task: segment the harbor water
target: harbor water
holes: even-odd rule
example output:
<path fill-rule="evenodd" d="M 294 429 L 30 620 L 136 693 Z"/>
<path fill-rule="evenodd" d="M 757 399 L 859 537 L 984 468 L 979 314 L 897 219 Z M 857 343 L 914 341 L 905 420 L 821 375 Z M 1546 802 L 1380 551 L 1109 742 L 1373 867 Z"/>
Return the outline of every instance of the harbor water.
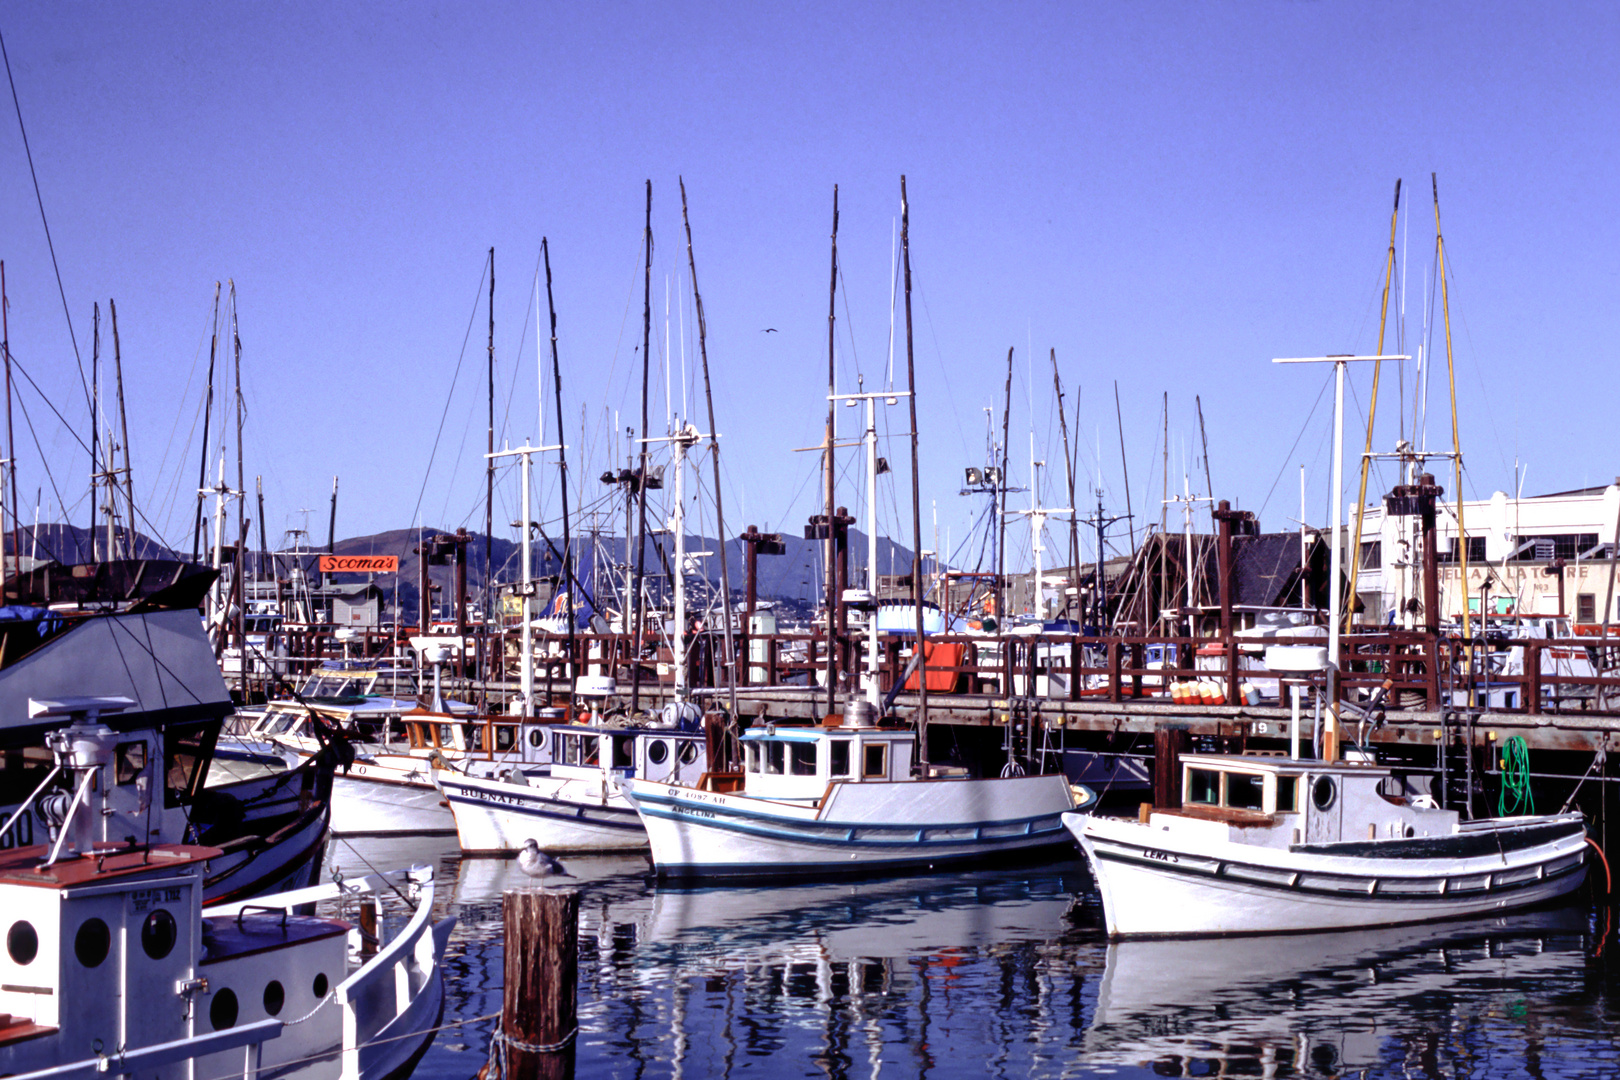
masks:
<path fill-rule="evenodd" d="M 582 1078 L 897 1077 L 1305 1076 L 1314 1077 L 1620 1077 L 1620 977 L 1613 962 L 1612 909 L 1593 907 L 1586 893 L 1558 908 L 1439 925 L 1358 932 L 1219 940 L 1107 943 L 1090 878 L 1079 858 L 1034 868 L 755 888 L 671 889 L 649 884 L 643 857 L 568 858 L 580 896 L 578 1076 Z M 445 1027 L 415 1073 L 419 1080 L 469 1080 L 485 1062 L 503 992 L 502 891 L 535 886 L 510 859 L 461 858 L 452 840 L 335 840 L 328 859 L 339 874 L 428 862 L 441 874 L 440 907 L 459 921 L 447 950 Z"/>

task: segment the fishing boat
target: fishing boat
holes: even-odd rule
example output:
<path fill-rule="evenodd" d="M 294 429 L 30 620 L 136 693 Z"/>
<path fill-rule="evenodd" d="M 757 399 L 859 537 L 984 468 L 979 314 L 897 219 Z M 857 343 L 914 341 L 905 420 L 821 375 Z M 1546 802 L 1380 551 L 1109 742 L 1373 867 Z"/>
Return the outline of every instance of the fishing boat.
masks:
<path fill-rule="evenodd" d="M 0 611 L 0 749 L 6 759 L 6 782 L 0 785 L 0 814 L 13 812 L 53 769 L 44 738 L 73 719 L 69 714 L 30 711 L 30 702 L 94 696 L 102 700 L 103 723 L 147 744 L 163 767 L 150 777 L 144 821 L 138 833 L 143 842 L 198 843 L 221 849 L 210 861 L 203 883 L 205 902 L 215 903 L 313 883 L 325 850 L 335 748 L 315 753 L 298 767 L 219 784 L 209 773 L 220 731 L 234 708 L 197 610 L 216 573 L 208 568 L 169 560 L 114 560 L 82 565 L 47 564 L 7 581 L 7 588 L 18 601 Z M 35 843 L 45 824 L 35 815 L 22 815 L 0 839 L 0 846 L 23 847 Z"/>
<path fill-rule="evenodd" d="M 620 786 L 647 829 L 655 876 L 663 879 L 806 878 L 937 869 L 1061 850 L 1068 842 L 1061 815 L 1091 805 L 1096 796 L 1059 774 L 978 778 L 955 775 L 913 776 L 916 731 L 901 725 L 844 726 L 836 715 L 834 725 L 808 726 L 769 725 L 743 733 L 743 774 L 708 774 L 699 786 L 688 787 L 631 777 Z"/>
<path fill-rule="evenodd" d="M 485 776 L 444 768 L 434 770 L 433 778 L 449 804 L 463 853 L 496 854 L 518 851 L 530 837 L 551 852 L 604 852 L 641 850 L 648 846 L 647 833 L 635 809 L 622 792 L 623 783 L 632 776 L 675 787 L 697 782 L 707 768 L 706 736 L 690 723 L 680 726 L 669 724 L 561 724 L 548 728 L 550 766 L 547 775 L 530 776 L 514 770 L 505 775 Z"/>
<path fill-rule="evenodd" d="M 99 718 L 122 711 L 123 699 L 66 698 L 30 701 L 31 715 L 74 718 L 48 737 L 55 769 L 0 829 L 3 833 L 34 813 L 51 825 L 51 843 L 12 847 L 0 854 L 0 905 L 6 912 L 6 949 L 0 957 L 0 1071 L 12 1076 L 57 1077 L 105 1073 L 163 1077 L 283 1076 L 324 1080 L 391 1080 L 406 1076 L 430 1043 L 442 1013 L 441 957 L 454 920 L 431 922 L 433 886 L 429 871 L 305 889 L 204 909 L 209 866 L 225 853 L 213 845 L 150 841 L 151 794 L 161 786 L 162 735 L 148 731 L 115 731 Z M 378 905 L 381 887 L 409 902 L 402 929 L 382 943 L 344 920 L 299 913 L 322 900 L 357 900 L 363 888 Z M 380 928 L 401 921 L 391 917 L 375 920 Z"/>
<path fill-rule="evenodd" d="M 1111 938 L 1318 931 L 1425 922 L 1522 908 L 1568 894 L 1585 880 L 1586 831 L 1579 814 L 1527 815 L 1464 821 L 1389 766 L 1357 761 L 1332 762 L 1252 755 L 1185 754 L 1181 759 L 1182 804 L 1132 821 L 1072 813 L 1063 819 L 1085 854 L 1101 895 L 1107 932 Z"/>

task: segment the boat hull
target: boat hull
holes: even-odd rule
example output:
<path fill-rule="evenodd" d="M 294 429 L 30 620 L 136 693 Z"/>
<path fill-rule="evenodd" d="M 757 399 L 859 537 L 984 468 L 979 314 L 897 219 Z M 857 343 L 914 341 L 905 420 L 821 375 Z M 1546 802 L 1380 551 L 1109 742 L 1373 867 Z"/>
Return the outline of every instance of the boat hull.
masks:
<path fill-rule="evenodd" d="M 1066 778 L 1053 775 L 1013 778 L 834 783 L 819 807 L 631 780 L 625 783 L 626 794 L 639 810 L 650 840 L 655 876 L 667 879 L 811 878 L 937 869 L 1031 856 L 1063 848 L 1068 841 L 1060 816 L 1075 806 Z"/>
<path fill-rule="evenodd" d="M 1082 848 L 1101 894 L 1108 935 L 1114 938 L 1277 933 L 1407 924 L 1493 913 L 1534 905 L 1569 893 L 1583 883 L 1585 871 L 1585 831 L 1578 815 L 1466 823 L 1453 835 L 1405 840 L 1268 848 L 1158 828 L 1135 821 L 1068 814 L 1063 821 Z"/>
<path fill-rule="evenodd" d="M 521 849 L 527 839 L 534 839 L 542 849 L 552 853 L 638 851 L 648 848 L 647 831 L 630 802 L 600 782 L 538 776 L 525 785 L 440 771 L 435 774 L 453 813 L 458 839 L 463 852 L 477 854 L 509 853 Z"/>
<path fill-rule="evenodd" d="M 420 781 L 406 781 L 391 775 L 374 775 L 384 770 L 368 770 L 358 763 L 347 776 L 340 772 L 334 779 L 332 805 L 332 833 L 339 836 L 448 835 L 455 831 L 454 820 L 440 792 L 425 777 Z"/>

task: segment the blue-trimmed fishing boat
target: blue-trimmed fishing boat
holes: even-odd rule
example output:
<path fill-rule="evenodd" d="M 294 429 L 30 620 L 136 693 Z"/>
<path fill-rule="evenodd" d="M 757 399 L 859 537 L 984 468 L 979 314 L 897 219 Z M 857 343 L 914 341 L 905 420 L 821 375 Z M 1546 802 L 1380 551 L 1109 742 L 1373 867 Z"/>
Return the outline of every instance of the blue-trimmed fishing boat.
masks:
<path fill-rule="evenodd" d="M 1060 775 L 972 778 L 962 775 L 913 776 L 916 733 L 907 726 L 767 726 L 744 733 L 742 774 L 707 774 L 697 786 L 687 787 L 629 778 L 620 786 L 646 826 L 656 877 L 667 879 L 813 878 L 935 869 L 1060 850 L 1068 840 L 1061 815 L 1091 806 L 1095 794 Z"/>
<path fill-rule="evenodd" d="M 1140 821 L 1071 814 L 1064 819 L 1086 855 L 1100 892 L 1110 937 L 1240 934 L 1312 931 L 1425 922 L 1524 908 L 1572 892 L 1585 878 L 1586 831 L 1580 814 L 1526 815 L 1466 821 L 1387 765 L 1260 756 L 1199 754 L 1182 756 L 1182 805 L 1145 814 Z"/>

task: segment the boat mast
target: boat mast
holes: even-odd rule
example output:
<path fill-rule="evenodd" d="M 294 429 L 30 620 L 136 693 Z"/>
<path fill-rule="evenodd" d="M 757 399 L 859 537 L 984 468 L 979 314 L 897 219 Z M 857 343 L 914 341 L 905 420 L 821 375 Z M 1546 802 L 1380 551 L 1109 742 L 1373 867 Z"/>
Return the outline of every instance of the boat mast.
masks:
<path fill-rule="evenodd" d="M 480 677 L 480 713 L 488 714 L 488 683 L 494 667 L 493 645 L 489 632 L 493 615 L 492 552 L 495 429 L 495 328 L 494 309 L 495 287 L 495 250 L 493 246 L 489 249 L 489 283 L 487 365 L 487 399 L 488 413 L 486 475 L 486 513 L 484 541 L 483 616 L 478 638 L 479 648 L 483 661 Z"/>
<path fill-rule="evenodd" d="M 652 205 L 652 188 L 650 178 L 646 182 L 646 211 L 644 231 L 644 295 L 643 378 L 641 399 L 640 454 L 636 485 L 638 500 L 637 542 L 631 595 L 634 617 L 631 644 L 631 663 L 632 683 L 631 714 L 638 713 L 641 677 L 640 654 L 643 634 L 641 592 L 644 576 L 646 533 L 646 492 L 648 476 L 648 400 L 650 372 L 650 274 L 652 251 L 651 211 Z"/>
<path fill-rule="evenodd" d="M 125 544 L 127 557 L 135 558 L 135 511 L 133 499 L 132 468 L 125 401 L 122 377 L 120 339 L 117 325 L 115 301 L 109 298 L 109 309 L 113 338 L 116 388 L 123 459 L 124 492 L 127 511 Z"/>
<path fill-rule="evenodd" d="M 1349 602 L 1346 607 L 1343 631 L 1349 633 L 1354 616 L 1358 574 L 1365 515 L 1368 478 L 1372 457 L 1374 427 L 1380 382 L 1381 362 L 1374 362 L 1364 449 L 1361 463 L 1355 526 L 1351 552 L 1349 587 Z M 1382 354 L 1386 327 L 1389 297 L 1395 263 L 1395 244 L 1398 224 L 1401 181 L 1396 179 L 1385 280 L 1382 294 L 1377 353 Z"/>
<path fill-rule="evenodd" d="M 100 467 L 100 393 L 99 370 L 99 303 L 93 306 L 91 385 L 91 436 L 90 450 L 91 462 L 91 496 L 89 537 L 91 545 L 90 562 L 97 562 L 98 493 L 102 477 Z M 111 538 L 111 527 L 109 522 L 109 542 Z"/>
<path fill-rule="evenodd" d="M 836 297 L 838 274 L 837 242 L 838 224 L 838 188 L 835 183 L 833 195 L 828 333 L 828 408 L 824 448 L 825 522 L 824 554 L 826 578 L 826 712 L 831 715 L 835 707 L 839 666 L 837 655 L 838 647 L 836 614 L 839 609 L 837 559 L 837 529 L 834 482 L 834 450 L 836 419 L 834 395 L 836 391 L 835 345 L 836 313 Z"/>
<path fill-rule="evenodd" d="M 4 353 L 6 402 L 7 469 L 9 476 L 13 557 L 13 575 L 21 575 L 20 514 L 16 476 L 17 463 L 12 420 L 12 365 L 9 350 L 9 301 L 6 291 L 3 260 L 0 260 L 0 352 Z M 4 578 L 3 554 L 0 554 L 0 580 Z M 4 530 L 3 514 L 0 514 L 0 536 Z M 0 486 L 0 501 L 4 501 L 3 486 Z M 3 553 L 3 544 L 0 544 L 0 553 Z"/>
<path fill-rule="evenodd" d="M 1134 517 L 1129 482 L 1128 463 L 1123 432 L 1123 421 L 1117 380 L 1114 380 L 1114 388 L 1116 403 L 1116 418 L 1120 442 L 1123 478 L 1126 500 L 1126 518 L 1130 543 L 1130 551 L 1134 554 L 1136 548 L 1134 534 Z"/>
<path fill-rule="evenodd" d="M 1080 564 L 1077 510 L 1075 498 L 1075 481 L 1068 426 L 1063 401 L 1064 395 L 1055 354 L 1055 347 L 1050 353 L 1064 452 L 1067 492 L 1070 504 L 1070 583 L 1078 582 Z M 1065 599 L 1065 611 L 1067 608 L 1067 599 Z"/>
<path fill-rule="evenodd" d="M 997 480 L 997 512 L 996 516 L 997 538 L 997 563 L 996 574 L 997 602 L 997 629 L 1003 640 L 1004 667 L 1008 667 L 1007 660 L 1010 654 L 1005 638 L 1005 627 L 1008 611 L 1008 592 L 1006 580 L 1005 537 L 1006 496 L 1009 484 L 1008 473 L 1008 448 L 1014 348 L 1009 346 L 1007 362 L 1000 471 Z M 1010 682 L 1006 692 L 1011 693 Z"/>
<path fill-rule="evenodd" d="M 908 387 L 908 403 L 910 415 L 911 475 L 913 514 L 913 543 L 914 553 L 912 585 L 916 635 L 918 692 L 917 733 L 917 753 L 921 776 L 930 776 L 927 733 L 928 717 L 927 650 L 924 643 L 924 631 L 919 472 L 919 439 L 916 404 L 911 296 L 911 269 L 909 255 L 909 209 L 905 175 L 901 176 L 901 246 L 904 269 L 904 290 Z"/>
<path fill-rule="evenodd" d="M 213 327 L 210 344 L 210 354 L 205 402 L 202 447 L 199 466 L 198 501 L 195 521 L 191 559 L 194 564 L 201 558 L 201 539 L 204 520 L 204 502 L 208 493 L 206 486 L 210 431 L 213 397 L 215 364 L 217 354 L 218 320 L 221 285 L 216 281 L 213 318 Z"/>
<path fill-rule="evenodd" d="M 724 643 L 728 680 L 730 712 L 733 719 L 738 715 L 737 692 L 737 656 L 735 652 L 722 498 L 718 440 L 706 348 L 706 326 L 705 315 L 696 277 L 695 260 L 683 178 L 678 178 L 681 192 L 683 221 L 688 245 L 689 269 L 693 289 L 710 437 L 710 449 L 714 475 L 714 491 L 722 584 Z"/>
<path fill-rule="evenodd" d="M 246 702 L 248 662 L 245 622 L 246 597 L 243 576 L 248 528 L 248 521 L 245 512 L 245 476 L 243 442 L 244 408 L 240 372 L 241 347 L 234 279 L 229 279 L 234 376 L 234 390 L 236 414 L 236 436 L 238 528 L 238 539 L 233 560 L 232 587 L 236 609 L 235 630 L 240 659 L 238 674 L 238 686 Z M 109 474 L 109 488 L 113 479 Z"/>
<path fill-rule="evenodd" d="M 1455 391 L 1455 374 L 1449 313 L 1449 297 L 1438 198 L 1437 174 L 1431 173 L 1436 227 L 1437 272 L 1441 286 L 1453 439 L 1453 452 L 1456 488 L 1454 500 L 1458 525 L 1458 558 L 1461 599 L 1461 614 L 1462 636 L 1466 641 L 1472 634 L 1467 598 L 1468 588 L 1468 551 L 1467 536 L 1464 524 L 1464 500 L 1462 484 L 1463 465 L 1460 441 Z M 1472 680 L 1470 680 L 1470 706 L 1472 703 Z M 1473 651 L 1469 645 L 1470 658 Z"/>
<path fill-rule="evenodd" d="M 543 236 L 542 254 L 545 267 L 553 375 L 553 383 L 558 435 L 558 460 L 563 521 L 563 579 L 567 597 L 567 663 L 564 674 L 567 683 L 568 715 L 573 716 L 576 660 L 576 617 L 573 594 L 574 572 L 568 492 L 568 476 L 564 438 L 560 367 L 557 344 L 556 321 L 548 243 Z M 530 648 L 531 680 L 532 676 L 532 643 L 530 639 L 530 594 L 526 588 L 524 600 L 524 617 L 525 643 Z M 525 510 L 524 535 L 526 555 L 530 528 Z M 532 693 L 532 684 L 525 692 L 526 703 Z M 524 494 L 528 497 L 528 481 L 525 480 Z"/>

